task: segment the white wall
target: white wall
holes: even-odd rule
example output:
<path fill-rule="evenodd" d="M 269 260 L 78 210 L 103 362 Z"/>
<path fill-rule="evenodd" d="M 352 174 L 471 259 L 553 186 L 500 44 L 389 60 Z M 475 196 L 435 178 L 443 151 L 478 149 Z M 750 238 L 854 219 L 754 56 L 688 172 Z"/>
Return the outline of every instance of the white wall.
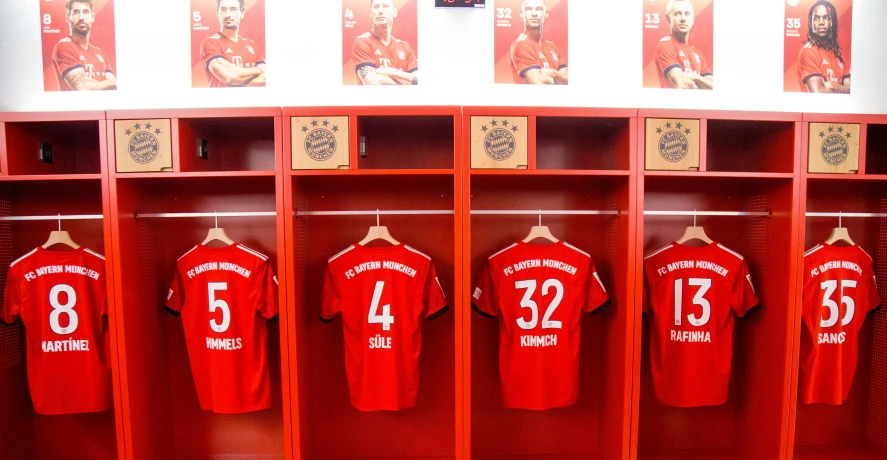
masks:
<path fill-rule="evenodd" d="M 641 36 L 642 4 L 640 0 L 570 0 L 570 85 L 566 87 L 536 87 L 493 85 L 492 44 L 495 0 L 483 10 L 434 10 L 432 0 L 419 0 L 421 86 L 413 87 L 342 87 L 341 82 L 341 3 L 337 0 L 266 0 L 268 88 L 211 90 L 190 88 L 189 0 L 115 0 L 119 91 L 103 93 L 43 93 L 38 0 L 0 0 L 0 15 L 4 25 L 0 32 L 0 111 L 35 111 L 199 107 L 361 105 L 504 105 L 667 108 L 854 113 L 887 113 L 887 54 L 882 41 L 887 0 L 854 0 L 853 93 L 849 95 L 786 94 L 782 92 L 784 2 L 780 0 L 715 0 L 715 43 L 717 91 L 709 92 L 641 89 Z"/>

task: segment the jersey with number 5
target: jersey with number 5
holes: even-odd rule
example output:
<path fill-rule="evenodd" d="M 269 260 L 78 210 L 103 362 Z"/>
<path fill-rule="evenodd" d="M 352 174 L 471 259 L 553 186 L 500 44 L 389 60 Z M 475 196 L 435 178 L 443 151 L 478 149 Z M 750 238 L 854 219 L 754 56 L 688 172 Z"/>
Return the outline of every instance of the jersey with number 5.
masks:
<path fill-rule="evenodd" d="M 519 242 L 490 257 L 472 297 L 473 308 L 486 317 L 499 316 L 499 366 L 503 406 L 510 408 L 541 410 L 572 405 L 577 401 L 579 386 L 579 355 L 581 312 L 598 312 L 608 301 L 608 296 L 596 271 L 590 255 L 560 240 L 556 244 L 540 245 Z"/>
<path fill-rule="evenodd" d="M 800 400 L 802 404 L 819 403 L 838 405 L 848 398 L 858 359 L 858 335 L 867 314 L 875 311 L 881 304 L 874 275 L 872 258 L 858 246 L 838 247 L 823 243 L 809 249 L 804 258 L 804 278 L 802 304 L 802 320 L 803 324 L 800 355 Z"/>
<path fill-rule="evenodd" d="M 331 322 L 336 314 L 341 313 L 345 348 L 345 365 L 352 406 L 362 411 L 397 410 L 415 405 L 419 386 L 419 360 L 422 344 L 421 323 L 423 319 L 435 319 L 449 308 L 430 257 L 404 244 L 385 247 L 367 247 L 355 244 L 330 259 L 326 271 L 321 306 L 320 319 L 325 322 Z"/>
<path fill-rule="evenodd" d="M 181 315 L 192 373 L 201 409 L 222 413 L 241 413 L 265 409 L 271 407 L 271 395 L 267 353 L 267 319 L 276 319 L 278 312 L 278 296 L 277 281 L 267 256 L 237 243 L 221 248 L 213 248 L 201 245 L 196 246 L 180 258 L 167 295 L 166 306 L 170 313 Z"/>
<path fill-rule="evenodd" d="M 744 257 L 720 244 L 713 242 L 703 247 L 693 247 L 672 243 L 647 256 L 644 262 L 647 297 L 643 313 L 651 315 L 650 360 L 655 394 L 660 403 L 671 406 L 690 407 L 724 404 L 727 400 L 732 363 L 734 315 L 743 317 L 759 304 Z"/>
<path fill-rule="evenodd" d="M 107 322 L 105 264 L 104 257 L 83 247 L 72 251 L 48 251 L 38 247 L 11 264 L 7 276 L 0 320 L 10 324 L 21 318 L 24 324 L 27 339 L 27 369 L 30 392 L 35 411 L 41 414 L 66 414 L 103 411 L 110 408 L 112 403 L 110 361 Z"/>

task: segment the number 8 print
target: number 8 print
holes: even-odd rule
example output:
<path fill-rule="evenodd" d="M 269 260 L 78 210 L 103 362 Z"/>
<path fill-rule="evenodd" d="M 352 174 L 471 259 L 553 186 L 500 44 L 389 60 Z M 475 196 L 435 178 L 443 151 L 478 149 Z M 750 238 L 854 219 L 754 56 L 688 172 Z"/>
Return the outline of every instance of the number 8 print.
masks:
<path fill-rule="evenodd" d="M 53 332 L 60 335 L 69 335 L 76 331 L 79 321 L 78 315 L 73 309 L 77 300 L 77 296 L 72 286 L 64 284 L 59 284 L 52 287 L 49 294 L 49 302 L 53 309 L 49 316 L 49 320 L 50 326 Z M 60 316 L 63 312 L 68 315 L 68 326 L 64 327 L 60 326 Z M 64 305 L 59 302 L 59 295 L 63 292 L 67 295 L 67 301 Z"/>

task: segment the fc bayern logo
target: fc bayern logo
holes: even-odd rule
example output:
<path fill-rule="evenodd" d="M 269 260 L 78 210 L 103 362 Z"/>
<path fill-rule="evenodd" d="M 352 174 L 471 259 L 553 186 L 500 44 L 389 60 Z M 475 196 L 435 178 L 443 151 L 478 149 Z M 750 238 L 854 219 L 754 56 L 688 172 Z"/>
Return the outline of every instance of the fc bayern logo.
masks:
<path fill-rule="evenodd" d="M 128 153 L 134 162 L 142 164 L 150 163 L 156 159 L 159 154 L 159 142 L 156 136 L 161 134 L 161 130 L 158 127 L 151 131 L 152 127 L 151 123 L 146 123 L 143 130 L 142 123 L 136 123 L 133 128 L 125 130 L 125 135 L 130 136 L 129 143 Z"/>
<path fill-rule="evenodd" d="M 824 139 L 821 146 L 821 154 L 824 161 L 828 164 L 834 166 L 840 165 L 848 159 L 849 152 L 848 143 L 842 135 L 837 134 L 833 134 Z"/>
<path fill-rule="evenodd" d="M 308 156 L 314 160 L 319 161 L 327 160 L 335 154 L 337 146 L 336 140 L 332 132 L 326 129 L 320 128 L 309 131 L 305 141 L 305 150 Z"/>
<path fill-rule="evenodd" d="M 516 141 L 514 136 L 508 129 L 500 128 L 496 128 L 489 131 L 485 137 L 484 142 L 485 153 L 491 158 L 497 161 L 502 161 L 511 157 L 515 151 Z"/>
<path fill-rule="evenodd" d="M 687 155 L 689 151 L 689 145 L 687 137 L 679 131 L 676 130 L 667 131 L 660 137 L 658 145 L 660 156 L 668 162 L 678 162 L 684 159 Z"/>

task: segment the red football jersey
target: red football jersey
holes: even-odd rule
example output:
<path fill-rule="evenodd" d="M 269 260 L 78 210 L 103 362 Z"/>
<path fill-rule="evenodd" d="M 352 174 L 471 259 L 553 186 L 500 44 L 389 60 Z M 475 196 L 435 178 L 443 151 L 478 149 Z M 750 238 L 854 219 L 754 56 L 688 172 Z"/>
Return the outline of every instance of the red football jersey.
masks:
<path fill-rule="evenodd" d="M 329 259 L 324 282 L 320 318 L 324 322 L 331 322 L 337 313 L 341 313 L 345 348 L 345 361 L 351 404 L 360 411 L 397 410 L 415 405 L 419 386 L 419 360 L 421 348 L 421 320 L 432 319 L 444 313 L 448 307 L 433 264 L 428 256 L 404 244 L 386 247 L 367 247 L 355 244 Z"/>
<path fill-rule="evenodd" d="M 56 44 L 53 50 L 52 64 L 56 72 L 60 90 L 69 91 L 73 90 L 65 79 L 67 73 L 77 68 L 83 68 L 86 76 L 97 81 L 105 81 L 107 72 L 113 74 L 112 64 L 108 56 L 103 53 L 101 49 L 90 44 L 86 50 L 75 42 L 69 37 L 65 37 Z"/>
<path fill-rule="evenodd" d="M 808 91 L 806 84 L 808 79 L 812 77 L 822 77 L 823 81 L 842 84 L 844 79 L 851 76 L 849 63 L 845 63 L 838 60 L 834 53 L 809 43 L 807 43 L 800 51 L 798 57 L 798 78 L 802 91 Z"/>
<path fill-rule="evenodd" d="M 838 247 L 822 243 L 809 250 L 804 256 L 804 273 L 802 319 L 804 326 L 801 340 L 800 363 L 800 399 L 803 404 L 820 403 L 839 405 L 848 398 L 858 359 L 858 335 L 867 314 L 877 309 L 881 304 L 876 285 L 872 258 L 858 246 Z"/>
<path fill-rule="evenodd" d="M 246 68 L 256 67 L 261 64 L 265 64 L 265 57 L 262 48 L 254 41 L 239 35 L 237 43 L 219 32 L 202 40 L 200 48 L 201 57 L 211 88 L 230 87 L 217 79 L 209 70 L 210 63 L 215 59 L 222 58 L 237 67 Z"/>
<path fill-rule="evenodd" d="M 667 76 L 668 72 L 676 68 L 688 73 L 694 73 L 704 76 L 714 75 L 708 65 L 704 56 L 696 50 L 696 48 L 686 43 L 681 42 L 670 35 L 667 35 L 658 42 L 655 56 L 661 88 L 674 88 L 673 84 Z"/>
<path fill-rule="evenodd" d="M 11 264 L 7 276 L 3 304 L 0 310 L 0 320 L 10 324 L 21 318 L 24 324 L 27 338 L 27 363 L 29 388 L 35 411 L 41 414 L 66 414 L 105 411 L 112 406 L 110 355 L 107 323 L 105 264 L 104 257 L 83 247 L 70 251 L 48 251 L 38 247 Z"/>
<path fill-rule="evenodd" d="M 720 244 L 714 242 L 703 247 L 693 247 L 672 243 L 646 257 L 644 262 L 647 300 L 643 312 L 652 315 L 651 323 L 650 358 L 655 394 L 661 404 L 680 407 L 691 407 L 722 404 L 727 401 L 732 362 L 734 314 L 741 318 L 760 303 L 754 291 L 747 265 L 743 257 Z"/>
<path fill-rule="evenodd" d="M 526 72 L 533 69 L 549 68 L 558 70 L 567 67 L 567 63 L 566 56 L 561 55 L 556 46 L 553 42 L 543 40 L 541 44 L 529 38 L 525 33 L 521 33 L 517 39 L 512 44 L 510 50 L 510 61 L 514 80 L 516 84 L 529 83 L 525 76 Z"/>
<path fill-rule="evenodd" d="M 499 364 L 502 398 L 505 407 L 538 410 L 571 405 L 577 401 L 579 384 L 580 316 L 582 312 L 594 313 L 608 303 L 608 295 L 588 254 L 562 241 L 554 244 L 540 245 L 519 242 L 489 257 L 487 265 L 473 294 L 473 308 L 486 317 L 499 316 Z"/>
<path fill-rule="evenodd" d="M 355 71 L 359 73 L 360 67 L 369 66 L 375 68 L 392 68 L 407 72 L 413 72 L 418 70 L 418 61 L 412 46 L 407 42 L 391 37 L 389 44 L 385 46 L 372 32 L 367 32 L 356 37 L 352 44 L 352 60 L 355 66 Z"/>
<path fill-rule="evenodd" d="M 181 314 L 192 372 L 201 408 L 219 413 L 241 413 L 270 408 L 271 396 L 267 354 L 267 319 L 274 319 L 278 313 L 278 298 L 277 281 L 267 257 L 238 243 L 222 248 L 213 248 L 201 245 L 196 246 L 178 260 L 166 301 L 167 309 L 172 313 Z"/>

